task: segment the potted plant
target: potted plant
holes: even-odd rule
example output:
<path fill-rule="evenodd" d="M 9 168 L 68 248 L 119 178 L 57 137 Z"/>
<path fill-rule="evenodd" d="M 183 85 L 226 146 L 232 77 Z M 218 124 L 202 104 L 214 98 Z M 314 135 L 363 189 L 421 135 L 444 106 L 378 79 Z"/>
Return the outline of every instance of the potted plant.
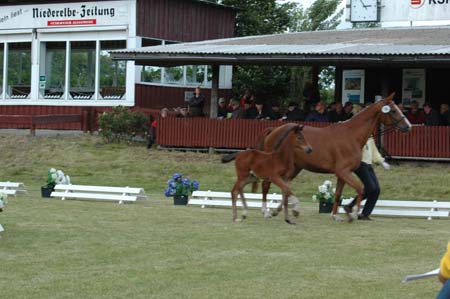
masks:
<path fill-rule="evenodd" d="M 314 194 L 312 197 L 313 201 L 319 201 L 319 213 L 329 213 L 332 211 L 333 203 L 334 205 L 334 200 L 335 188 L 332 188 L 332 182 L 328 180 L 325 180 L 323 184 L 318 186 L 318 193 Z"/>
<path fill-rule="evenodd" d="M 191 195 L 193 191 L 198 190 L 199 184 L 196 180 L 191 181 L 188 177 L 183 178 L 182 173 L 175 173 L 172 177 L 167 183 L 167 187 L 164 192 L 166 197 L 173 197 L 174 205 L 187 205 L 189 195 Z"/>
<path fill-rule="evenodd" d="M 52 191 L 53 193 L 54 189 L 54 188 L 56 184 L 70 184 L 70 178 L 69 176 L 64 174 L 62 170 L 57 170 L 54 168 L 50 168 L 48 172 L 47 178 L 46 185 L 42 186 L 41 189 L 41 196 L 44 197 L 50 197 Z"/>

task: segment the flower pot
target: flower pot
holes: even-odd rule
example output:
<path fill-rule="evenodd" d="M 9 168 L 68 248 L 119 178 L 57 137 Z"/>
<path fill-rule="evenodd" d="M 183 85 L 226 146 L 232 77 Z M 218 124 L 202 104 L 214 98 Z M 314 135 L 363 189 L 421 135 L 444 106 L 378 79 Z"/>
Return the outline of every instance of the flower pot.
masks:
<path fill-rule="evenodd" d="M 41 196 L 44 197 L 48 198 L 52 197 L 50 196 L 52 191 L 54 191 L 54 189 L 49 187 L 43 186 L 41 188 Z"/>
<path fill-rule="evenodd" d="M 188 196 L 175 196 L 173 197 L 174 201 L 174 205 L 187 205 L 188 201 Z"/>
<path fill-rule="evenodd" d="M 333 203 L 323 202 L 319 202 L 319 213 L 331 213 L 333 207 Z"/>

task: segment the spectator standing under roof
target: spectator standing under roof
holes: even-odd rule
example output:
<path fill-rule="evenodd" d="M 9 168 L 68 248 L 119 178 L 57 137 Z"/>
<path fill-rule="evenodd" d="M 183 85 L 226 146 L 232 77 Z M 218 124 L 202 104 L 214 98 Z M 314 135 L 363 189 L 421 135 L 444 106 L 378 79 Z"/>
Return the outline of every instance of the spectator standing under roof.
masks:
<path fill-rule="evenodd" d="M 148 140 L 147 148 L 151 148 L 155 142 L 156 140 L 156 130 L 158 122 L 158 120 L 157 119 L 152 117 L 149 129 Z M 170 111 L 166 108 L 162 108 L 164 109 L 161 109 L 159 118 L 166 118 L 168 115 L 168 111 Z"/>
<path fill-rule="evenodd" d="M 228 112 L 228 111 L 225 99 L 223 98 L 219 98 L 218 101 L 217 114 L 217 118 L 221 119 L 226 118 L 227 118 Z"/>
<path fill-rule="evenodd" d="M 257 110 L 254 104 L 254 97 L 250 98 L 252 99 L 246 99 L 244 103 L 244 118 L 247 119 L 255 119 L 257 116 Z"/>
<path fill-rule="evenodd" d="M 427 103 L 426 102 L 423 106 L 423 108 L 425 115 L 425 125 L 430 126 L 438 126 L 439 124 L 440 116 L 438 112 L 434 109 L 432 108 L 431 104 Z"/>
<path fill-rule="evenodd" d="M 411 124 L 415 124 L 416 125 L 425 123 L 425 116 L 423 112 L 419 109 L 419 105 L 417 101 L 416 100 L 412 100 L 414 101 L 411 101 L 410 109 L 409 110 L 405 115 Z"/>
<path fill-rule="evenodd" d="M 340 102 L 336 102 L 331 105 L 332 109 L 327 113 L 327 117 L 330 122 L 337 122 L 346 120 L 344 112 L 342 103 Z"/>
<path fill-rule="evenodd" d="M 344 115 L 343 120 L 346 120 L 352 118 L 354 114 L 353 113 L 353 103 L 349 101 L 347 101 L 344 105 L 343 110 L 344 108 Z"/>
<path fill-rule="evenodd" d="M 243 107 L 245 106 L 245 103 L 250 103 L 252 106 L 254 103 L 254 97 L 250 89 L 248 88 L 246 88 L 243 95 L 240 100 L 240 106 Z"/>
<path fill-rule="evenodd" d="M 280 103 L 278 101 L 274 101 L 271 103 L 270 114 L 270 118 L 274 120 L 280 119 L 282 116 L 281 112 Z"/>
<path fill-rule="evenodd" d="M 187 118 L 191 117 L 191 116 L 187 108 L 183 107 L 178 110 L 178 115 L 177 113 L 176 118 Z"/>
<path fill-rule="evenodd" d="M 235 99 L 231 99 L 229 107 L 231 112 L 228 115 L 230 116 L 227 118 L 236 119 L 243 119 L 245 115 L 245 113 L 244 108 L 240 106 L 240 104 L 239 100 Z"/>
<path fill-rule="evenodd" d="M 326 106 L 324 102 L 322 101 L 320 101 L 316 104 L 315 109 L 315 110 L 310 112 L 307 116 L 305 120 L 305 121 L 324 122 L 328 122 L 328 119 L 326 113 Z"/>
<path fill-rule="evenodd" d="M 188 100 L 189 110 L 190 116 L 195 117 L 202 117 L 204 116 L 203 109 L 205 98 L 201 93 L 201 91 L 200 87 L 196 87 L 193 96 Z"/>
<path fill-rule="evenodd" d="M 447 104 L 441 104 L 440 107 L 440 125 L 442 126 L 446 126 L 450 125 L 450 112 L 449 105 Z"/>
<path fill-rule="evenodd" d="M 284 117 L 283 116 L 283 120 L 292 121 L 304 121 L 305 119 L 305 113 L 298 107 L 298 103 L 294 102 L 290 102 L 288 105 L 287 111 Z"/>

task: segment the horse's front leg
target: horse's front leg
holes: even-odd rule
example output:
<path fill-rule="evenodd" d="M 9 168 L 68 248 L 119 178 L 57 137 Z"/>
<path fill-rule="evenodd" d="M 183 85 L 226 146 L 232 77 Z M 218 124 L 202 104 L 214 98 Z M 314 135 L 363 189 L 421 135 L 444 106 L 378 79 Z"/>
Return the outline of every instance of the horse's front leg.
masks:
<path fill-rule="evenodd" d="M 356 204 L 356 209 L 353 209 L 352 213 L 347 213 L 348 221 L 348 222 L 352 222 L 355 218 L 356 220 L 359 211 L 362 198 L 364 193 L 364 189 L 362 184 L 358 181 L 358 179 L 354 177 L 350 171 L 347 172 L 342 172 L 335 174 L 339 177 L 338 178 L 342 180 L 350 186 L 355 189 L 356 193 L 357 193 Z"/>
<path fill-rule="evenodd" d="M 298 199 L 294 196 L 289 187 L 284 181 L 281 177 L 274 177 L 270 179 L 272 180 L 272 182 L 277 185 L 281 189 L 283 196 L 283 200 L 282 202 L 284 209 L 285 222 L 289 223 L 290 224 L 296 224 L 289 219 L 288 211 L 288 207 L 289 201 L 298 203 Z"/>
<path fill-rule="evenodd" d="M 345 185 L 345 182 L 341 179 L 338 176 L 337 180 L 336 189 L 333 207 L 331 215 L 332 219 L 333 219 L 340 222 L 344 220 L 344 219 L 337 214 L 338 206 L 339 201 L 342 194 L 343 189 Z"/>
<path fill-rule="evenodd" d="M 237 197 L 240 191 L 239 190 L 239 182 L 240 181 L 236 182 L 231 192 L 232 210 L 232 218 L 233 222 L 236 222 L 237 220 L 237 207 L 236 203 Z"/>

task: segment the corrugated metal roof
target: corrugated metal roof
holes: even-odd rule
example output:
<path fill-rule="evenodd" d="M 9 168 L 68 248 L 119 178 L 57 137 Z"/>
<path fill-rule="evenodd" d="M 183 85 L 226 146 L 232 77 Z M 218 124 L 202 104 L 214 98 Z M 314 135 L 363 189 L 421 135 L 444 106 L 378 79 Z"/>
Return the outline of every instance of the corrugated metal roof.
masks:
<path fill-rule="evenodd" d="M 258 56 L 262 59 L 277 58 L 286 58 L 304 55 L 309 57 L 342 56 L 349 58 L 371 56 L 446 56 L 450 54 L 450 27 L 408 27 L 406 28 L 393 28 L 359 29 L 305 32 L 235 38 L 178 44 L 112 51 L 113 57 L 117 59 L 152 60 L 169 61 L 179 56 L 195 58 L 197 60 L 206 60 L 210 57 L 215 57 L 215 62 L 220 62 L 222 56 L 223 60 L 232 58 L 238 63 L 243 56 L 252 57 Z"/>

